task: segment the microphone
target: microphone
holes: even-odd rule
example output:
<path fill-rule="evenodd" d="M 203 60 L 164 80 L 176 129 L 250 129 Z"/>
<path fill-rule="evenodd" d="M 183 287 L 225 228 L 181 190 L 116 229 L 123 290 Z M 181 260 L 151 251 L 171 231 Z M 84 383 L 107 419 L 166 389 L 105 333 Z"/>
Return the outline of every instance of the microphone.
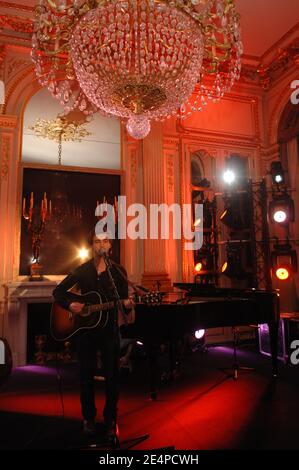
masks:
<path fill-rule="evenodd" d="M 102 248 L 101 248 L 99 252 L 100 256 L 102 256 L 107 267 L 110 267 L 111 265 L 111 261 L 109 256 L 107 252 Z"/>
<path fill-rule="evenodd" d="M 100 256 L 104 257 L 108 257 L 108 255 L 105 249 L 103 248 L 102 247 L 99 251 Z"/>

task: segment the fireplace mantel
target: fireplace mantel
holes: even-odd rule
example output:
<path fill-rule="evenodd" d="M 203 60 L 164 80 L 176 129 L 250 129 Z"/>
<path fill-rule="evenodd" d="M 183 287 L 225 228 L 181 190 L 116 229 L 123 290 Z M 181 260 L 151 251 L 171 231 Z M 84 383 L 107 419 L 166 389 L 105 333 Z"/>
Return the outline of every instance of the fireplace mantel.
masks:
<path fill-rule="evenodd" d="M 27 303 L 48 303 L 53 301 L 52 292 L 58 283 L 54 281 L 33 281 L 31 282 L 9 282 L 4 285 L 5 293 L 5 331 L 9 332 L 8 341 L 12 351 L 14 366 L 26 365 L 27 345 Z"/>

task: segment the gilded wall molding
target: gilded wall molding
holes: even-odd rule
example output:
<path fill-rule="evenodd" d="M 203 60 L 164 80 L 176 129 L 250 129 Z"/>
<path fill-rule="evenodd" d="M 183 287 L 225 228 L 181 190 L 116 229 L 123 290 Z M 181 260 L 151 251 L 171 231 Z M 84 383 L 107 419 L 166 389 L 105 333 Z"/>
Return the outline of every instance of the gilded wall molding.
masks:
<path fill-rule="evenodd" d="M 10 136 L 6 135 L 2 135 L 1 140 L 1 153 L 2 157 L 1 162 L 1 171 L 0 175 L 2 180 L 7 181 L 8 176 L 9 172 L 9 166 L 11 147 L 11 140 Z"/>
<path fill-rule="evenodd" d="M 168 153 L 166 159 L 166 178 L 168 191 L 172 193 L 174 192 L 174 164 L 173 155 Z"/>
<path fill-rule="evenodd" d="M 0 166 L 1 164 L 0 171 L 0 179 L 7 182 L 8 177 L 12 143 L 13 131 L 16 128 L 18 120 L 16 116 L 0 116 L 0 132 L 0 137 L 1 149 Z"/>
<path fill-rule="evenodd" d="M 4 44 L 0 44 L 0 79 L 3 80 L 4 80 L 4 68 L 6 53 L 7 53 L 6 48 Z"/>
<path fill-rule="evenodd" d="M 134 189 L 136 188 L 137 182 L 137 150 L 135 147 L 134 149 L 130 149 L 130 178 L 131 188 Z"/>

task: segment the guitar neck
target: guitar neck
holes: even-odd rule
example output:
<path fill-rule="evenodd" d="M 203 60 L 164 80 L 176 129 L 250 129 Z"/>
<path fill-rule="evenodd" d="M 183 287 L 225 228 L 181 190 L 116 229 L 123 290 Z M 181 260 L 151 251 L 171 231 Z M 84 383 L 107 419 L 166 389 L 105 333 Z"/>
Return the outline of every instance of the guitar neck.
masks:
<path fill-rule="evenodd" d="M 97 304 L 91 305 L 87 307 L 86 308 L 91 312 L 92 312 L 100 310 L 108 310 L 114 307 L 115 305 L 115 301 L 105 302 L 107 303 Z M 122 300 L 121 302 L 123 302 Z"/>

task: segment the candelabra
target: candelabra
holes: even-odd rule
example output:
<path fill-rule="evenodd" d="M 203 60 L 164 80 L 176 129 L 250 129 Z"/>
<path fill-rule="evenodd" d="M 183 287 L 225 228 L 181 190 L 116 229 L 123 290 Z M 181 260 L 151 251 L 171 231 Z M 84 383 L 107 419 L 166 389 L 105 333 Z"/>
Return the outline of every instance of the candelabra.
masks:
<path fill-rule="evenodd" d="M 42 280 L 42 267 L 39 262 L 40 252 L 40 248 L 43 236 L 45 230 L 46 220 L 50 218 L 52 213 L 52 204 L 50 199 L 48 206 L 47 196 L 45 192 L 42 201 L 40 207 L 34 205 L 34 194 L 35 193 L 31 192 L 29 204 L 29 209 L 27 212 L 27 202 L 25 196 L 23 199 L 23 209 L 22 214 L 27 223 L 27 230 L 31 236 L 32 246 L 32 258 L 30 266 L 30 280 Z"/>
<path fill-rule="evenodd" d="M 98 211 L 97 212 L 97 219 L 100 220 L 104 218 L 105 217 L 109 217 L 108 206 L 109 202 L 108 204 L 107 200 L 105 195 L 103 198 L 103 200 L 101 203 L 98 199 L 96 203 L 96 208 L 99 208 L 97 207 L 102 206 L 102 215 L 98 215 L 101 213 Z M 113 203 L 113 204 L 110 205 L 113 207 L 113 220 L 115 225 L 117 224 L 118 216 L 118 199 L 115 195 Z"/>

